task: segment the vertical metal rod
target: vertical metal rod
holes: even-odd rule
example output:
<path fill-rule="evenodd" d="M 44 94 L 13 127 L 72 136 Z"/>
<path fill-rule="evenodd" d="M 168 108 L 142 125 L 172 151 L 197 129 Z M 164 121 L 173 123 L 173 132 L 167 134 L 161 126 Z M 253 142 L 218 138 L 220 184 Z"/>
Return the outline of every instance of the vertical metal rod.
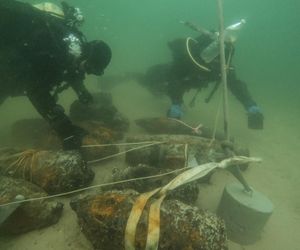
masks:
<path fill-rule="evenodd" d="M 224 132 L 227 140 L 229 141 L 230 137 L 229 132 L 229 126 L 228 119 L 229 121 L 228 114 L 228 90 L 227 83 L 226 62 L 225 56 L 224 35 L 224 26 L 223 13 L 223 9 L 222 0 L 216 0 L 218 1 L 218 5 L 219 25 L 219 38 L 220 58 L 220 59 L 221 81 L 223 86 L 223 102 L 224 122 Z"/>

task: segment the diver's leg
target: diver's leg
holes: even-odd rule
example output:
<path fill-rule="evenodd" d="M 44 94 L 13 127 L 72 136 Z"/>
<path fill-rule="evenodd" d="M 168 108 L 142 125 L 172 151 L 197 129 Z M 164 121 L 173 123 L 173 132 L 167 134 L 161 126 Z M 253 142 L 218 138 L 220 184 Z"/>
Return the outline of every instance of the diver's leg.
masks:
<path fill-rule="evenodd" d="M 140 84 L 147 88 L 147 89 L 155 95 L 159 95 L 166 94 L 167 92 L 167 88 L 169 76 L 169 65 L 167 64 L 158 64 L 160 65 L 155 65 L 149 68 L 144 76 L 139 79 Z"/>
<path fill-rule="evenodd" d="M 176 104 L 181 105 L 183 104 L 183 97 L 186 90 L 184 84 L 180 81 L 172 81 L 168 83 L 167 88 L 167 94 L 171 100 L 172 104 Z"/>

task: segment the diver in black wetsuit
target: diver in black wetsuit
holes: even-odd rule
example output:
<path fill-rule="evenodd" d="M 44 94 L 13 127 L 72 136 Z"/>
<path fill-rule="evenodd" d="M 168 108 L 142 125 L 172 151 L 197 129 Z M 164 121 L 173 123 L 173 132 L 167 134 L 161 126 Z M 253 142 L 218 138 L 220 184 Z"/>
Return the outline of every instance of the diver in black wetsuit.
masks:
<path fill-rule="evenodd" d="M 98 40 L 88 42 L 83 35 L 77 28 L 77 23 L 74 19 L 72 23 L 72 17 L 80 19 L 72 9 L 68 8 L 67 4 L 63 3 L 63 9 L 65 13 L 65 17 L 56 16 L 48 12 L 42 11 L 28 4 L 12 0 L 1 0 L 0 7 L 0 104 L 9 96 L 19 96 L 26 95 L 39 113 L 48 121 L 51 126 L 63 140 L 63 147 L 65 150 L 80 149 L 82 137 L 87 134 L 84 130 L 72 124 L 68 117 L 65 114 L 63 108 L 56 103 L 58 94 L 69 86 L 73 89 L 82 103 L 88 104 L 92 102 L 92 97 L 85 87 L 83 83 L 86 74 L 102 75 L 104 70 L 110 62 L 111 56 L 111 49 L 105 42 Z"/>
<path fill-rule="evenodd" d="M 218 86 L 221 78 L 220 69 L 219 55 L 206 62 L 201 56 L 201 52 L 205 50 L 214 40 L 212 33 L 204 32 L 195 39 L 177 39 L 168 43 L 170 49 L 172 54 L 172 62 L 165 64 L 159 64 L 152 67 L 148 70 L 144 76 L 139 77 L 139 81 L 146 87 L 151 90 L 154 94 L 165 93 L 170 97 L 172 104 L 167 113 L 168 117 L 180 119 L 183 113 L 182 108 L 183 100 L 183 96 L 185 92 L 193 88 L 200 90 L 201 89 L 207 87 L 210 82 L 216 82 L 215 91 Z M 225 48 L 225 54 L 227 62 L 227 69 L 228 87 L 234 95 L 242 104 L 248 113 L 248 127 L 258 129 L 263 128 L 263 116 L 260 109 L 249 93 L 245 82 L 239 80 L 236 76 L 235 70 L 231 63 L 234 52 L 234 47 L 232 42 L 227 42 Z"/>

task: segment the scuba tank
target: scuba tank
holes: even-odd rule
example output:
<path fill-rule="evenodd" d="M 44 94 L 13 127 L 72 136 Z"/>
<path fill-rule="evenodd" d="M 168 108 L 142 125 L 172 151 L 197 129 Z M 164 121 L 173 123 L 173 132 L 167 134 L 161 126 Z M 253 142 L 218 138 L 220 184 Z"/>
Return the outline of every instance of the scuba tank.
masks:
<path fill-rule="evenodd" d="M 60 18 L 65 20 L 66 24 L 71 27 L 77 27 L 81 26 L 84 21 L 84 18 L 82 13 L 80 9 L 79 8 L 70 6 L 69 4 L 63 1 L 62 0 L 61 5 L 63 7 L 60 7 L 55 4 L 49 2 L 45 2 L 32 5 L 36 8 L 51 15 L 52 16 Z"/>
<path fill-rule="evenodd" d="M 32 6 L 44 12 L 46 12 L 53 16 L 64 19 L 65 17 L 63 10 L 60 7 L 55 4 L 48 2 L 42 2 L 44 3 L 35 4 Z"/>
<path fill-rule="evenodd" d="M 219 34 L 217 33 L 215 33 L 215 37 L 213 41 L 202 51 L 200 55 L 203 60 L 207 63 L 209 63 L 219 55 Z M 241 19 L 240 21 L 227 27 L 224 31 L 224 41 L 226 42 L 230 42 L 232 43 L 236 41 L 237 37 L 237 31 L 239 31 L 246 22 L 245 19 Z"/>

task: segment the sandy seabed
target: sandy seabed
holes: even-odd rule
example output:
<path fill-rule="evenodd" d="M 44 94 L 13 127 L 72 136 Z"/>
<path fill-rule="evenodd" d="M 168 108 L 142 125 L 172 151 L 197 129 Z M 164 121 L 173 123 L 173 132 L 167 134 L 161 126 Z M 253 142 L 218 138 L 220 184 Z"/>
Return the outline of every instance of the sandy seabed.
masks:
<path fill-rule="evenodd" d="M 299 100 L 289 99 L 289 93 L 282 93 L 280 90 L 269 96 L 261 91 L 253 94 L 263 108 L 265 116 L 264 131 L 255 131 L 247 129 L 245 112 L 239 104 L 230 96 L 230 128 L 231 134 L 239 144 L 250 149 L 251 155 L 263 158 L 263 163 L 253 165 L 243 174 L 251 186 L 268 197 L 274 205 L 274 212 L 267 223 L 259 239 L 255 244 L 244 246 L 229 241 L 229 250 L 236 250 L 244 249 L 249 250 L 295 250 L 300 249 L 300 239 L 299 235 L 300 221 L 300 193 L 299 189 L 300 165 L 300 139 L 299 126 L 300 122 L 299 109 Z M 81 232 L 77 222 L 76 216 L 69 206 L 69 198 L 58 199 L 65 204 L 63 214 L 59 222 L 54 226 L 9 238 L 0 238 L 0 250 L 93 250 L 92 246 Z M 121 112 L 126 115 L 132 122 L 136 118 L 162 116 L 169 105 L 168 98 L 156 98 L 135 83 L 129 82 L 112 89 L 114 102 Z M 216 211 L 224 186 L 235 179 L 225 171 L 217 171 L 212 177 L 210 184 L 201 185 L 197 206 L 212 211 Z M 184 120 L 191 124 L 196 125 L 200 122 L 208 126 L 213 126 L 215 117 L 210 115 L 216 113 L 218 93 L 210 104 L 204 104 L 203 100 L 208 92 L 198 98 L 196 107 L 192 109 L 186 107 L 186 114 Z M 124 157 L 120 157 L 93 167 L 96 177 L 93 184 L 108 183 L 112 168 L 119 167 L 124 167 Z M 12 109 L 7 103 L 0 107 L 0 117 L 8 117 L 7 121 L 20 118 L 12 114 Z M 143 133 L 132 123 L 130 133 Z M 193 94 L 189 92 L 186 96 L 187 104 Z M 276 109 L 274 105 L 274 99 L 276 99 Z M 9 104 L 14 102 L 10 99 Z"/>

